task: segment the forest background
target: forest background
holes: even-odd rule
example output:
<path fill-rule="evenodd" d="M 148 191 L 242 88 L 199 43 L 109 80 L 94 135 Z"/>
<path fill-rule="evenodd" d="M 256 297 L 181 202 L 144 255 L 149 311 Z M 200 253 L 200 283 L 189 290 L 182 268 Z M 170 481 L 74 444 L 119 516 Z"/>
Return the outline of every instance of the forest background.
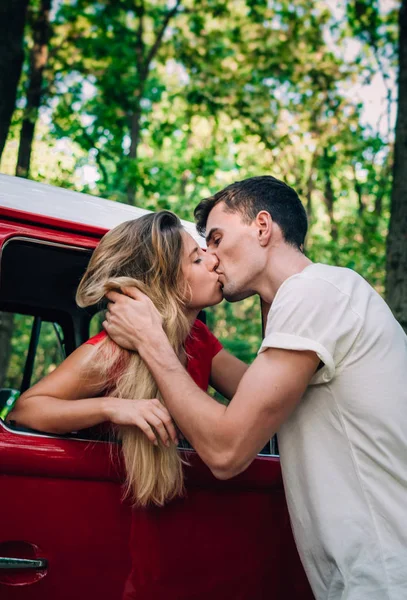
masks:
<path fill-rule="evenodd" d="M 312 260 L 356 269 L 387 299 L 395 315 L 407 332 L 407 177 L 407 82 L 407 0 L 92 0 L 1 0 L 0 15 L 0 171 L 154 210 L 166 208 L 191 221 L 196 202 L 234 181 L 255 175 L 272 174 L 296 188 L 306 207 L 311 227 L 305 250 Z M 258 298 L 251 298 L 235 305 L 224 303 L 208 314 L 209 324 L 227 348 L 248 362 L 255 356 L 261 332 Z M 0 315 L 0 378 L 14 388 L 29 335 L 28 320 L 4 313 Z M 58 359 L 46 336 L 38 373 L 52 369 Z"/>

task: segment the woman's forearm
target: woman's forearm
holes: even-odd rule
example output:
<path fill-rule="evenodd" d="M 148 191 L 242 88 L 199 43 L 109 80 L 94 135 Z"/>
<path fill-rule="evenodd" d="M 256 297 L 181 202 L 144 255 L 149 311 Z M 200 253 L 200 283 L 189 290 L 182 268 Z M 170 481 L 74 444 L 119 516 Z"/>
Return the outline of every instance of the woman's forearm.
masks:
<path fill-rule="evenodd" d="M 50 433 L 63 434 L 88 428 L 99 424 L 108 420 L 109 397 L 100 397 L 75 400 L 69 400 L 46 396 L 35 395 L 28 398 L 21 397 L 13 410 L 8 416 L 7 421 L 15 421 L 18 425 Z"/>

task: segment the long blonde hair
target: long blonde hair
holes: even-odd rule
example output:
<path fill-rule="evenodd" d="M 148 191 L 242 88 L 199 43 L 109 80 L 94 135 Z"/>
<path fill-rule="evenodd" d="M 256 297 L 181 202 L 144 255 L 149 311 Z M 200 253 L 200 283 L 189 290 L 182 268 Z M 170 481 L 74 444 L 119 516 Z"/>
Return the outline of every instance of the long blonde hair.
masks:
<path fill-rule="evenodd" d="M 95 251 L 77 290 L 76 301 L 82 307 L 94 305 L 102 301 L 107 291 L 134 286 L 149 296 L 162 316 L 164 329 L 172 346 L 177 353 L 181 351 L 190 328 L 185 312 L 185 296 L 186 284 L 183 278 L 181 266 L 183 253 L 182 226 L 177 216 L 168 211 L 160 211 L 119 225 L 104 236 Z M 154 446 L 136 426 L 120 426 L 118 429 L 126 471 L 126 491 L 137 505 L 144 506 L 153 503 L 160 506 L 184 492 L 182 461 L 174 445 L 167 447 L 159 440 L 158 446 Z M 107 337 L 98 347 L 96 358 L 92 357 L 92 362 L 105 376 L 109 395 L 129 399 L 140 399 L 157 398 L 163 401 L 154 379 L 137 352 L 128 352 Z"/>

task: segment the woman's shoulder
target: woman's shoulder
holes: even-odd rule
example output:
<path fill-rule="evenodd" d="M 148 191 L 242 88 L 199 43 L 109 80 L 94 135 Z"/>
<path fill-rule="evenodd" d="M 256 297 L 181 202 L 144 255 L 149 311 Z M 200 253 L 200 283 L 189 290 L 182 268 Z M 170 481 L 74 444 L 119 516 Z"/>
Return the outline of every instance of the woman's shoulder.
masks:
<path fill-rule="evenodd" d="M 103 330 L 97 334 L 86 341 L 85 344 L 93 345 L 97 345 L 98 343 L 102 341 L 107 337 L 107 333 Z"/>

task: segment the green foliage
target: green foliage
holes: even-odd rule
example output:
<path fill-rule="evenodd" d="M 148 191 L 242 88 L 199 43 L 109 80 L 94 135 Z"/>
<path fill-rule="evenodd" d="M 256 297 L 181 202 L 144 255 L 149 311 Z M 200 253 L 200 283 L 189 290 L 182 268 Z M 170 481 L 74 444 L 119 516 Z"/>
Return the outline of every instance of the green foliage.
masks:
<path fill-rule="evenodd" d="M 234 305 L 225 301 L 215 307 L 206 310 L 207 316 L 207 325 L 217 336 L 225 348 L 227 350 L 245 362 L 250 364 L 254 359 L 258 350 L 262 335 L 261 324 L 260 300 L 256 295 Z"/>
<path fill-rule="evenodd" d="M 385 11 L 377 1 L 347 0 L 344 13 L 321 1 L 187 0 L 169 2 L 162 0 L 63 0 L 55 5 L 44 107 L 35 145 L 32 172 L 35 178 L 155 210 L 166 207 L 191 220 L 195 204 L 203 197 L 238 179 L 270 172 L 296 188 L 305 203 L 311 224 L 306 251 L 313 260 L 355 268 L 382 293 L 384 284 L 385 250 L 391 183 L 392 126 L 391 119 L 392 88 L 390 75 L 394 72 L 397 29 L 397 7 Z M 226 303 L 208 312 L 208 321 L 227 348 L 245 360 L 253 360 L 262 334 L 256 297 L 232 306 Z M 365 108 L 355 91 L 379 73 L 388 92 L 383 117 L 377 124 L 365 119 Z M 12 136 L 2 165 L 11 172 L 16 149 Z M 17 136 L 22 110 L 15 113 L 12 135 Z M 350 56 L 349 47 L 357 48 Z"/>

